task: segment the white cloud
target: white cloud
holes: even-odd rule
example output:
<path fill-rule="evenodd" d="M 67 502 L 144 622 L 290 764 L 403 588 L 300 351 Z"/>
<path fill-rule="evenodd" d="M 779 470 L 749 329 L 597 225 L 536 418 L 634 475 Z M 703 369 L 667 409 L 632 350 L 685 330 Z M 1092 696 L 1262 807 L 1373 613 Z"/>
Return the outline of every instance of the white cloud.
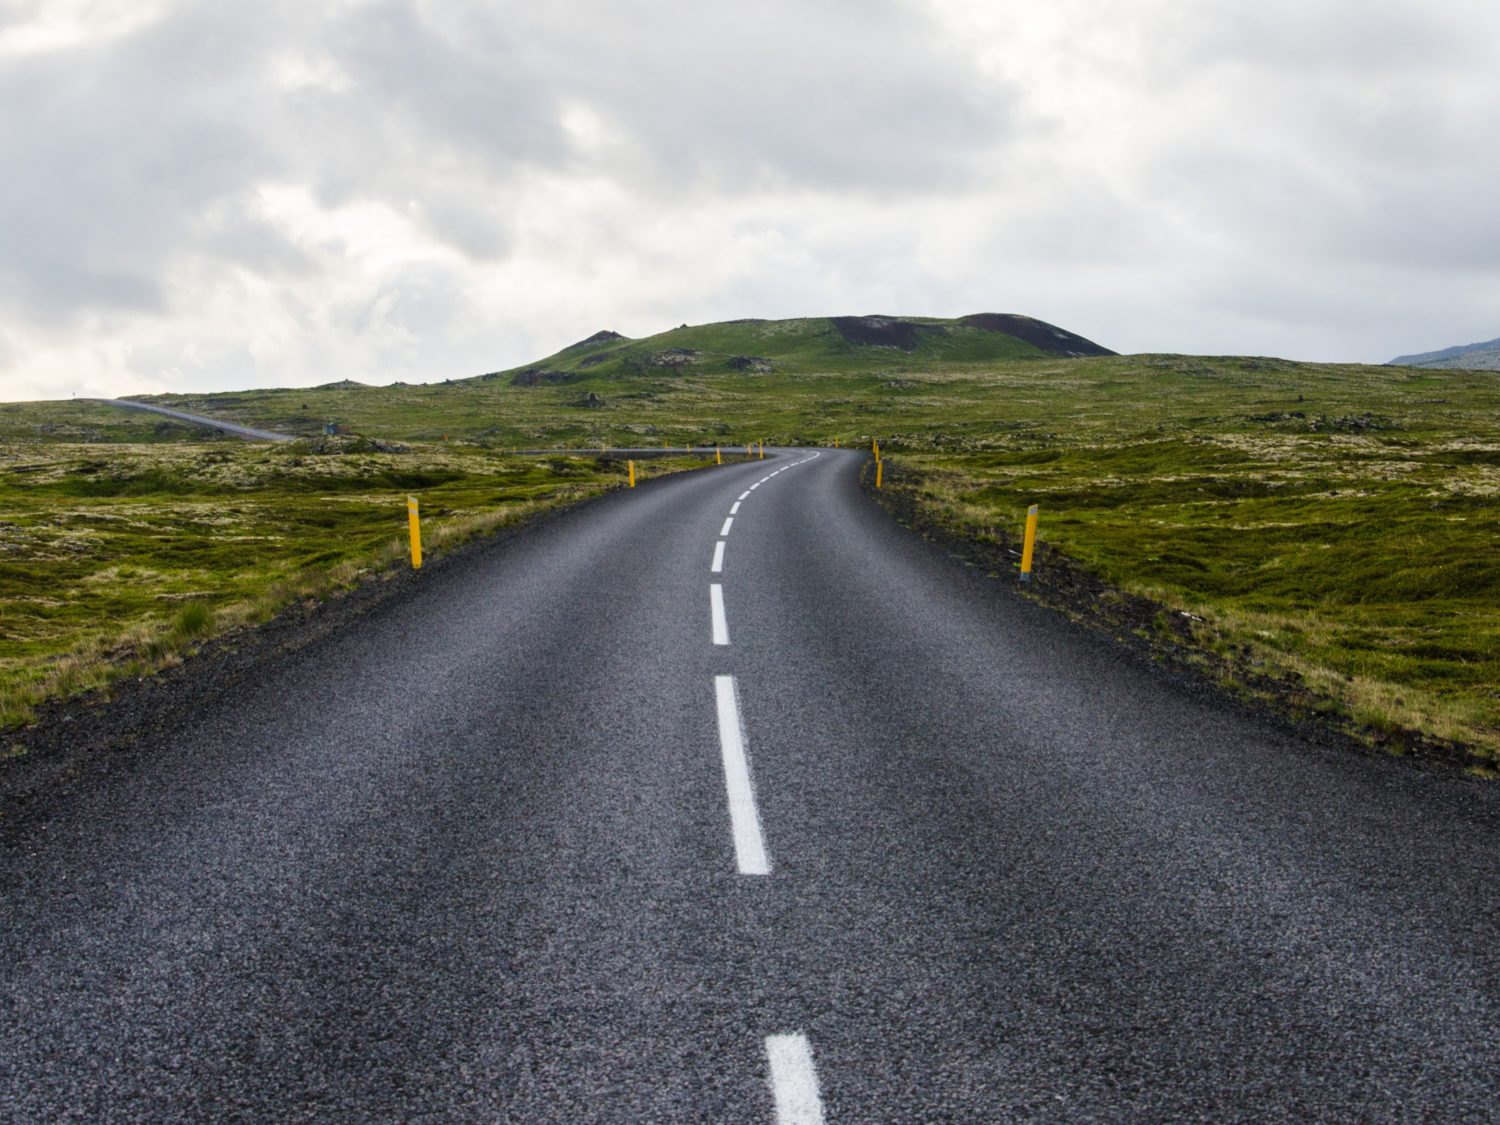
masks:
<path fill-rule="evenodd" d="M 1494 335 L 1500 275 L 1500 217 L 1488 198 L 1500 164 L 1487 135 L 1500 110 L 1500 9 L 1468 0 L 1269 0 L 1265 3 L 966 0 L 772 0 L 750 7 L 586 0 L 499 6 L 439 0 L 143 4 L 51 1 L 0 7 L 0 141 L 16 170 L 0 182 L 0 397 L 447 377 L 522 363 L 601 327 L 642 335 L 683 321 L 868 311 L 956 314 L 981 310 L 1030 312 L 1123 350 L 1284 353 L 1302 358 L 1382 360 L 1395 353 Z"/>
<path fill-rule="evenodd" d="M 4 20 L 0 25 L 0 58 L 65 51 L 87 44 L 97 44 L 129 35 L 159 19 L 169 7 L 165 0 L 31 0 L 25 2 L 11 1 L 0 7 Z"/>

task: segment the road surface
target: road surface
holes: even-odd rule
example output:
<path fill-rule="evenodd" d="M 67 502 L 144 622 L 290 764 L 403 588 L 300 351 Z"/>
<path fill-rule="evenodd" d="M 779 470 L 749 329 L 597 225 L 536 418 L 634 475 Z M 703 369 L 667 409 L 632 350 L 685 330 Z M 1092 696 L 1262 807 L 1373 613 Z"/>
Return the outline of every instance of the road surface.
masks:
<path fill-rule="evenodd" d="M 585 505 L 500 546 L 423 575 L 417 590 L 247 682 L 232 700 L 181 720 L 113 769 L 5 829 L 0 944 L 0 1118 L 15 1120 L 747 1121 L 1495 1120 L 1500 1099 L 1499 801 L 1494 787 L 1306 744 L 1134 664 L 895 525 L 857 486 L 860 454 L 780 450 L 774 458 L 668 478 Z"/>
<path fill-rule="evenodd" d="M 85 400 L 93 401 L 128 409 L 155 413 L 177 420 L 204 427 L 246 439 L 280 443 L 298 440 L 295 436 L 243 426 L 234 423 L 132 400 L 104 399 Z"/>

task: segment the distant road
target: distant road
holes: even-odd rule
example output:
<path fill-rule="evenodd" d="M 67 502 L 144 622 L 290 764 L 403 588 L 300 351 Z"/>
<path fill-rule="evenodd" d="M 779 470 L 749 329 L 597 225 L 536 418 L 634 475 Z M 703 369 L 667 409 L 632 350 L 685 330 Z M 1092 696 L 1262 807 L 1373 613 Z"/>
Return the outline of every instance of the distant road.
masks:
<path fill-rule="evenodd" d="M 0 826 L 0 1119 L 19 1121 L 511 1121 L 515 1122 L 1494 1121 L 1500 1104 L 1500 787 L 1311 744 L 1129 658 L 900 527 L 860 489 L 861 452 L 768 449 L 768 459 L 645 481 L 421 573 L 408 593 L 165 720 L 113 764 Z"/>
<path fill-rule="evenodd" d="M 103 399 L 86 399 L 81 401 L 99 402 L 123 408 L 151 412 L 247 439 L 275 442 L 288 442 L 298 440 L 295 436 L 243 426 L 234 423 L 131 400 Z"/>

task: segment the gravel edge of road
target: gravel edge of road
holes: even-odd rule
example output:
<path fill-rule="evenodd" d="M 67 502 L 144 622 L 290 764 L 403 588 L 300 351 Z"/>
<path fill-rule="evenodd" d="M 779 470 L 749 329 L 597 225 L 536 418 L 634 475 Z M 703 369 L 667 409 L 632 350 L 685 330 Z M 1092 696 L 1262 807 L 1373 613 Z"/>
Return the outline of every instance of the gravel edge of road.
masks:
<path fill-rule="evenodd" d="M 1148 667 L 1192 693 L 1217 698 L 1256 720 L 1269 721 L 1295 737 L 1367 756 L 1399 761 L 1414 768 L 1468 776 L 1483 782 L 1497 781 L 1496 763 L 1467 745 L 1408 730 L 1381 731 L 1312 709 L 1322 697 L 1286 679 L 1263 675 L 1187 642 L 1186 625 L 1166 606 L 1111 585 L 1039 539 L 1033 581 L 1027 591 L 995 581 L 1012 596 L 1025 598 L 1066 617 L 1138 664 Z M 1002 541 L 996 547 L 961 536 L 933 520 L 901 489 L 875 488 L 872 473 L 861 470 L 860 487 L 898 523 L 986 573 L 1010 569 L 1009 550 L 1019 555 L 1019 543 L 1010 543 L 1003 528 L 995 531 Z M 1169 641 L 1154 639 L 1144 633 L 1160 614 L 1181 627 Z M 913 475 L 886 460 L 884 481 L 915 480 Z"/>
<path fill-rule="evenodd" d="M 14 826 L 46 804 L 94 778 L 130 768 L 133 749 L 172 726 L 175 716 L 218 699 L 272 661 L 304 650 L 338 634 L 351 623 L 434 580 L 471 565 L 515 539 L 618 495 L 617 489 L 543 511 L 425 559 L 420 572 L 399 564 L 365 577 L 352 590 L 321 600 L 295 603 L 264 623 L 236 630 L 205 642 L 177 665 L 142 678 L 118 681 L 107 690 L 42 704 L 32 725 L 5 734 L 0 761 L 0 834 Z"/>

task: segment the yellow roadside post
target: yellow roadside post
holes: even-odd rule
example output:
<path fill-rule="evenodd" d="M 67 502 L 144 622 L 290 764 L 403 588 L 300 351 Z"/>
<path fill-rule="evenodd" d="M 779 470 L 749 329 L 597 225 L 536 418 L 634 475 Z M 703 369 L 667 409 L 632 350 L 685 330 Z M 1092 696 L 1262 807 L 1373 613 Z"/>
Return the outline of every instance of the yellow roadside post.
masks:
<path fill-rule="evenodd" d="M 629 488 L 636 488 L 636 476 L 634 460 L 627 460 L 629 480 Z"/>
<path fill-rule="evenodd" d="M 762 441 L 758 443 L 759 449 L 759 459 L 764 459 L 764 442 Z"/>
<path fill-rule="evenodd" d="M 877 459 L 876 464 L 876 470 L 875 486 L 878 490 L 882 488 L 882 481 L 883 463 Z"/>
<path fill-rule="evenodd" d="M 422 557 L 419 506 L 418 498 L 413 495 L 408 495 L 408 514 L 411 560 L 413 569 L 420 569 L 422 565 Z"/>
<path fill-rule="evenodd" d="M 1038 505 L 1033 504 L 1028 509 L 1025 527 L 1023 549 L 1020 574 L 1020 582 L 1030 584 L 1036 534 L 1038 521 Z"/>
<path fill-rule="evenodd" d="M 719 446 L 716 445 L 715 452 L 716 464 L 722 465 L 722 458 Z"/>

